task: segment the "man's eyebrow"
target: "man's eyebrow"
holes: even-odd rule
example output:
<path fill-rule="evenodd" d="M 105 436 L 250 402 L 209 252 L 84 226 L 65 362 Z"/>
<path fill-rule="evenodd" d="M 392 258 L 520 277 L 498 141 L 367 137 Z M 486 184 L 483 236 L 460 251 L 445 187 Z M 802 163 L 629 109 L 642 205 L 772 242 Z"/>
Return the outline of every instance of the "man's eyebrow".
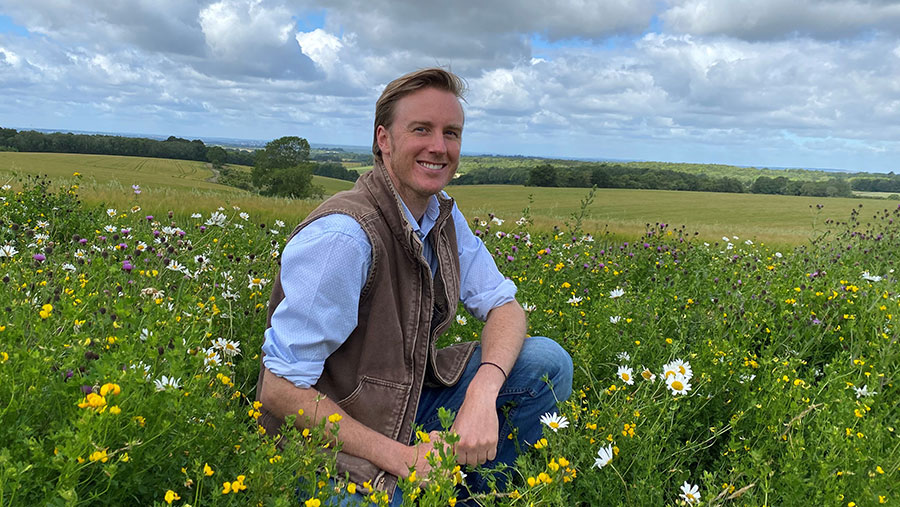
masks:
<path fill-rule="evenodd" d="M 432 122 L 425 120 L 414 120 L 407 123 L 407 128 L 415 126 L 419 126 L 434 127 L 434 124 Z M 457 124 L 453 123 L 446 126 L 446 128 L 461 131 L 463 130 L 463 126 L 461 124 Z"/>

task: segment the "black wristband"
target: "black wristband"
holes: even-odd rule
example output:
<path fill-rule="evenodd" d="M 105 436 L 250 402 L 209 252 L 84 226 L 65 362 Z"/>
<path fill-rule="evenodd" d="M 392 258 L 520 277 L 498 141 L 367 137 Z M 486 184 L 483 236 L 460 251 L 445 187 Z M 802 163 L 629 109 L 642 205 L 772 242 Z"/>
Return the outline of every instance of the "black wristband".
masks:
<path fill-rule="evenodd" d="M 491 365 L 499 369 L 504 376 L 504 383 L 507 379 L 508 381 L 508 376 L 502 367 L 495 363 L 487 361 L 484 361 L 479 365 L 479 369 L 481 366 L 487 365 Z"/>

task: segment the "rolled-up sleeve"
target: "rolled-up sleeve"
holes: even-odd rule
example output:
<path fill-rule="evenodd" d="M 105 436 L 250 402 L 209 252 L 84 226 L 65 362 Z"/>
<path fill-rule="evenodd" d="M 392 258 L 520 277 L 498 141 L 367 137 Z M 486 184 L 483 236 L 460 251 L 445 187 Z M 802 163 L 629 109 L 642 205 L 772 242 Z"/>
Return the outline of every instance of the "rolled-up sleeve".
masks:
<path fill-rule="evenodd" d="M 514 300 L 517 289 L 515 284 L 501 274 L 494 260 L 481 239 L 474 235 L 465 218 L 455 204 L 452 211 L 456 234 L 460 261 L 461 281 L 460 299 L 467 311 L 480 320 L 486 320 L 488 314 L 492 309 Z"/>
<path fill-rule="evenodd" d="M 359 296 L 367 278 L 371 260 L 371 246 L 365 233 L 357 222 L 347 215 L 333 214 L 315 220 L 295 235 L 284 249 L 280 277 L 285 296 L 272 315 L 270 328 L 266 330 L 262 349 L 265 355 L 263 363 L 273 374 L 285 378 L 300 388 L 309 388 L 317 382 L 323 371 L 325 360 L 342 345 L 357 325 Z"/>

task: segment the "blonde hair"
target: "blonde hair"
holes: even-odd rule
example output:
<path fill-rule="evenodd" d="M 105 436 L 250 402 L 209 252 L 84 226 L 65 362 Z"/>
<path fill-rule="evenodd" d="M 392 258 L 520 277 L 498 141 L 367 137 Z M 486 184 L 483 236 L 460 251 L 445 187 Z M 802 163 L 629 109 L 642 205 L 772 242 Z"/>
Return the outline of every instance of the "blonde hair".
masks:
<path fill-rule="evenodd" d="M 394 80 L 387 85 L 376 103 L 372 153 L 379 162 L 383 162 L 381 150 L 378 145 L 377 130 L 380 125 L 389 130 L 394 120 L 396 104 L 402 98 L 416 91 L 427 88 L 434 88 L 452 93 L 459 99 L 463 100 L 466 89 L 466 84 L 463 79 L 449 71 L 441 68 L 426 68 L 409 73 Z"/>

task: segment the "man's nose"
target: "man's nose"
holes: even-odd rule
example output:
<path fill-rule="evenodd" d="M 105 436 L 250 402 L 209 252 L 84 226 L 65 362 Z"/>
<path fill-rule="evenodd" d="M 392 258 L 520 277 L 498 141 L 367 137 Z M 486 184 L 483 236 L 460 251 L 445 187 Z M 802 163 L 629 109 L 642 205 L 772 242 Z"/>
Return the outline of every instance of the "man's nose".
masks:
<path fill-rule="evenodd" d="M 438 153 L 446 153 L 447 151 L 446 140 L 442 132 L 436 132 L 431 135 L 429 149 L 431 152 Z"/>

